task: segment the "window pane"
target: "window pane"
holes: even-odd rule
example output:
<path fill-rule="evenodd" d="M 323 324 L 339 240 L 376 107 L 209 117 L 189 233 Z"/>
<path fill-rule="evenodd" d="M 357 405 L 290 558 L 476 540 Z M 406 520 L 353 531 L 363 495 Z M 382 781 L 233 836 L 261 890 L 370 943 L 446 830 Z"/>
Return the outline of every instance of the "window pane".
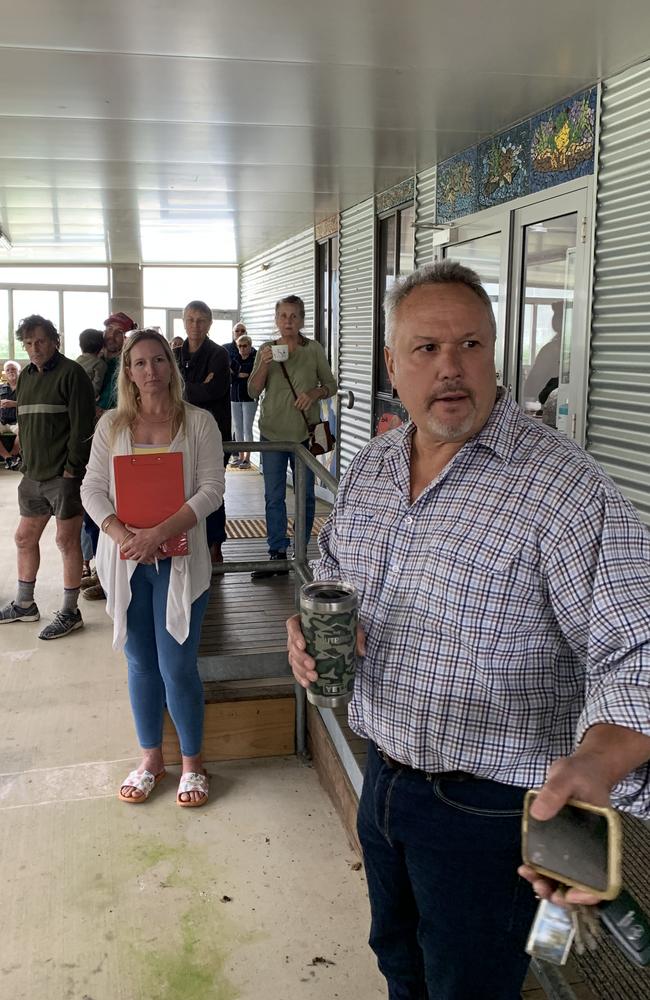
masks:
<path fill-rule="evenodd" d="M 477 238 L 460 244 L 448 246 L 445 251 L 445 258 L 458 261 L 476 272 L 489 295 L 492 302 L 493 309 L 498 329 L 500 271 L 501 267 L 501 233 L 495 233 L 486 236 Z"/>
<path fill-rule="evenodd" d="M 384 293 L 394 283 L 395 275 L 396 217 L 394 215 L 380 221 L 379 227 L 379 287 L 380 301 L 378 305 L 379 311 L 377 327 L 376 361 L 377 373 L 376 377 L 377 391 L 390 394 L 392 389 L 384 361 L 385 319 L 383 304 Z"/>
<path fill-rule="evenodd" d="M 383 277 L 383 289 L 384 291 L 391 287 L 395 279 L 395 242 L 396 222 L 395 215 L 381 221 L 381 265 Z"/>
<path fill-rule="evenodd" d="M 59 302 L 59 294 L 55 291 L 29 290 L 15 290 L 13 294 L 13 306 L 14 330 L 18 327 L 22 319 L 34 314 L 38 314 L 52 322 L 56 328 L 60 331 Z M 15 359 L 27 359 L 27 354 L 20 342 L 15 340 Z"/>
<path fill-rule="evenodd" d="M 329 250 L 329 240 L 317 245 L 317 268 L 318 296 L 319 310 L 318 323 L 316 331 L 316 339 L 321 345 L 327 354 L 329 350 L 329 266 L 328 262 Z"/>
<path fill-rule="evenodd" d="M 104 267 L 62 267 L 28 266 L 21 267 L 15 266 L 0 266 L 0 285 L 7 284 L 19 284 L 69 286 L 103 285 L 108 287 L 108 270 Z"/>
<path fill-rule="evenodd" d="M 570 369 L 570 332 L 575 280 L 574 263 L 577 234 L 577 213 L 567 215 L 526 226 L 525 231 L 524 256 L 524 289 L 522 312 L 525 321 L 522 332 L 519 363 L 518 396 L 521 405 L 533 415 L 541 416 L 542 400 L 559 385 L 561 361 L 564 376 Z M 565 357 L 561 358 L 563 335 L 565 346 Z"/>
<path fill-rule="evenodd" d="M 204 300 L 212 310 L 236 310 L 238 305 L 238 271 L 237 267 L 211 268 L 176 268 L 144 267 L 143 272 L 143 286 L 144 306 L 149 307 L 161 307 L 181 309 L 191 300 Z"/>
<path fill-rule="evenodd" d="M 10 358 L 9 351 L 9 334 L 8 309 L 9 293 L 5 290 L 0 290 L 0 359 L 6 360 Z"/>
<path fill-rule="evenodd" d="M 143 310 L 144 327 L 153 327 L 159 329 L 163 336 L 166 336 L 167 314 L 165 309 L 154 309 L 148 308 Z"/>
<path fill-rule="evenodd" d="M 233 323 L 229 320 L 219 319 L 215 319 L 210 329 L 209 335 L 210 339 L 221 345 L 225 345 L 232 342 L 232 335 Z"/>
<path fill-rule="evenodd" d="M 233 324 L 230 320 L 218 319 L 214 319 L 209 332 L 209 339 L 218 344 L 226 345 L 232 341 L 232 334 Z M 172 327 L 172 338 L 178 336 L 186 338 L 186 334 L 183 322 L 182 317 L 174 317 Z"/>
<path fill-rule="evenodd" d="M 84 329 L 91 328 L 103 331 L 105 318 L 111 313 L 108 292 L 97 292 L 75 291 L 73 292 L 64 292 L 63 349 L 66 356 L 76 360 L 80 353 L 78 336 Z"/>
<path fill-rule="evenodd" d="M 411 273 L 414 269 L 414 241 L 415 231 L 412 224 L 415 220 L 415 211 L 413 207 L 409 207 L 400 213 L 400 244 L 399 271 L 400 275 L 405 275 Z"/>
<path fill-rule="evenodd" d="M 329 319 L 330 325 L 330 345 L 334 345 L 338 343 L 339 304 L 339 266 L 338 262 L 339 250 L 339 236 L 334 236 L 331 241 L 331 311 Z"/>

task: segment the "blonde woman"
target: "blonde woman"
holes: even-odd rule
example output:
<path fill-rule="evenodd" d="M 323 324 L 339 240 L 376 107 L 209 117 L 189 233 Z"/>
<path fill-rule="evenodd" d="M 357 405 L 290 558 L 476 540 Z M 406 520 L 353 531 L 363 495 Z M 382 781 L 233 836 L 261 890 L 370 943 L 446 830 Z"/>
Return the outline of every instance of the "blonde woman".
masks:
<path fill-rule="evenodd" d="M 179 736 L 183 763 L 176 803 L 184 807 L 202 806 L 208 799 L 208 784 L 201 758 L 204 701 L 196 654 L 211 581 L 211 562 L 206 540 L 205 518 L 221 504 L 225 487 L 221 435 L 211 413 L 182 402 L 183 382 L 167 341 L 155 331 L 146 329 L 134 333 L 125 343 L 118 378 L 117 408 L 104 414 L 96 427 L 89 464 L 81 490 L 83 505 L 101 529 L 96 561 L 98 576 L 107 596 L 107 611 L 114 621 L 113 646 L 126 652 L 130 696 L 137 735 L 143 754 L 140 766 L 129 774 L 119 789 L 119 798 L 130 804 L 145 802 L 165 773 L 161 746 L 164 708 L 166 703 Z M 113 459 L 116 455 L 182 452 L 186 501 L 176 514 L 152 528 L 139 529 L 123 524 L 116 515 Z M 188 535 L 189 556 L 165 558 L 160 547 L 165 540 L 186 531 Z"/>

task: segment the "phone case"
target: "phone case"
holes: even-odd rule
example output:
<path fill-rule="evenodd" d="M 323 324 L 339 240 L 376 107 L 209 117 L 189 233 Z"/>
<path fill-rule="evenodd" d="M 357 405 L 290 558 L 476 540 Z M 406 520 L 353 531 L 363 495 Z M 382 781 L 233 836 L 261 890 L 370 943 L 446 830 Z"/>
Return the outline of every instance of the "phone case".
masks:
<path fill-rule="evenodd" d="M 612 808 L 600 807 L 572 799 L 566 805 L 604 819 L 607 835 L 605 843 L 596 842 L 577 829 L 571 829 L 571 819 L 564 817 L 562 809 L 557 819 L 564 822 L 548 821 L 549 826 L 530 817 L 530 806 L 537 794 L 538 790 L 529 790 L 525 795 L 522 825 L 522 855 L 524 863 L 539 873 L 564 885 L 575 887 L 592 894 L 603 900 L 613 900 L 621 890 L 621 867 L 622 841 L 620 817 Z M 606 885 L 595 885 L 580 877 L 577 872 L 591 869 L 595 871 L 604 867 Z M 568 831 L 573 838 L 564 836 Z M 567 865 L 561 869 L 562 861 Z M 601 853 L 605 861 L 602 865 Z"/>

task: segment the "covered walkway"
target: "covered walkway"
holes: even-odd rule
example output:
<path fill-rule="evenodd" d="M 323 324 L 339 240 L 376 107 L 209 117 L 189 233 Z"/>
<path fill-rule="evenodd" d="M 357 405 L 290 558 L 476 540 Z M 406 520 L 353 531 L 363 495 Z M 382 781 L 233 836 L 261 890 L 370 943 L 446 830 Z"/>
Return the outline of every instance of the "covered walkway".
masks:
<path fill-rule="evenodd" d="M 0 637 L 0 878 L 5 888 L 0 996 L 18 1000 L 239 1000 L 368 1000 L 385 997 L 385 988 L 367 944 L 368 908 L 363 872 L 336 813 L 313 768 L 292 755 L 212 762 L 211 802 L 203 810 L 180 810 L 175 806 L 176 766 L 142 809 L 117 802 L 116 787 L 137 760 L 123 657 L 111 650 L 111 630 L 104 604 L 81 601 L 86 629 L 55 643 L 38 642 L 39 623 L 8 626 Z M 203 664 L 218 652 L 219 673 L 244 649 L 276 657 L 284 646 L 284 620 L 293 608 L 293 581 L 281 578 L 252 583 L 246 573 L 214 578 L 201 652 Z M 14 596 L 17 474 L 0 470 L 0 543 L 4 556 L 0 601 Z M 263 516 L 263 483 L 258 473 L 227 471 L 228 518 L 254 520 Z M 51 524 L 45 534 L 36 596 L 43 617 L 58 606 L 60 567 Z M 265 538 L 229 538 L 224 547 L 225 561 L 264 558 Z M 223 700 L 242 697 L 242 683 L 228 678 L 206 684 Z M 575 1000 L 595 999 L 572 965 L 567 974 Z M 362 771 L 365 753 L 350 736 L 342 711 L 337 719 Z M 531 973 L 524 986 L 524 1000 L 541 1000 L 546 995 Z M 326 516 L 327 506 L 319 501 L 316 515 Z M 218 756 L 225 756 L 217 737 Z"/>
<path fill-rule="evenodd" d="M 337 997 L 370 1000 L 384 996 L 382 982 L 366 944 L 368 917 L 363 873 L 313 769 L 292 756 L 212 764 L 211 803 L 201 811 L 175 807 L 176 767 L 147 804 L 137 809 L 117 802 L 116 787 L 137 760 L 122 657 L 111 650 L 110 626 L 103 604 L 83 602 L 85 630 L 50 644 L 37 640 L 38 624 L 8 625 L 0 638 L 0 830 L 2 847 L 3 923 L 0 995 L 8 1000 L 238 1000 L 332 1000 Z M 13 598 L 15 570 L 13 532 L 17 518 L 16 491 L 19 475 L 0 470 L 1 600 Z M 37 596 L 43 617 L 57 606 L 61 567 L 51 527 L 45 533 Z M 251 494 L 260 489 L 260 477 L 249 476 Z"/>

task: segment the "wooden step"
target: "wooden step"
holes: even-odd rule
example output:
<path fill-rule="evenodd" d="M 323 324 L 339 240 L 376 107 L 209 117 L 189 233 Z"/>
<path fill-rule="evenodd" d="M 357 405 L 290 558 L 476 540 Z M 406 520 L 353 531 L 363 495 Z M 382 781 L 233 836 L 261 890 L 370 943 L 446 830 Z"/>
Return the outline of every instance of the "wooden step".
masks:
<path fill-rule="evenodd" d="M 265 694 L 261 697 L 253 697 L 252 690 L 246 699 L 208 701 L 205 706 L 203 757 L 206 762 L 290 755 L 295 753 L 295 701 L 292 690 L 290 695 Z M 167 763 L 178 763 L 181 759 L 179 743 L 171 720 L 166 712 L 163 736 L 163 752 Z"/>

